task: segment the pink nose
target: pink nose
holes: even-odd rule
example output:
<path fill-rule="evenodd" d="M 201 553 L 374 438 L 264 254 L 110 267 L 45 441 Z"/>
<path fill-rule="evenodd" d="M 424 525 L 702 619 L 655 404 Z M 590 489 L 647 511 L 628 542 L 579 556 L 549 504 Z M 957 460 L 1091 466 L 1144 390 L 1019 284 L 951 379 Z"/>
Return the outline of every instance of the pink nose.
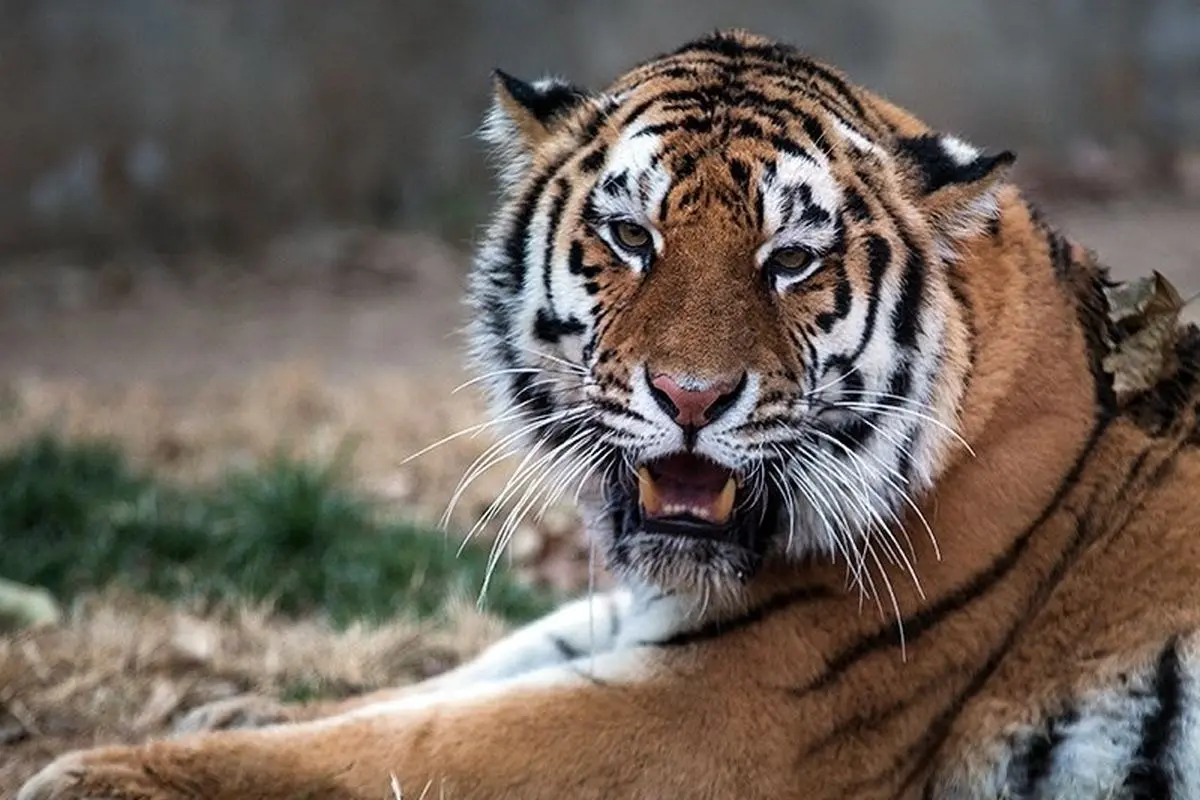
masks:
<path fill-rule="evenodd" d="M 650 381 L 653 396 L 659 404 L 681 427 L 696 429 L 712 422 L 735 401 L 745 380 L 724 380 L 697 385 L 689 380 L 689 388 L 685 388 L 676 378 L 668 374 L 660 373 L 652 377 Z"/>

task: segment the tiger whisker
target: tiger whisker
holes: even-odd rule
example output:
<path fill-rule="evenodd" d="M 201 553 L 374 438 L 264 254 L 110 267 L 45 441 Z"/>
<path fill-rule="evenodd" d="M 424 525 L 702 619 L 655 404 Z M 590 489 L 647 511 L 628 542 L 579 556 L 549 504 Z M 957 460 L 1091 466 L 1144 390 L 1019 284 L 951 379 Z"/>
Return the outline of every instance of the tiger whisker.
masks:
<path fill-rule="evenodd" d="M 515 374 L 548 374 L 553 376 L 577 378 L 580 373 L 529 367 L 523 368 L 519 367 L 494 370 L 480 374 L 454 387 L 450 392 L 451 396 L 469 387 L 489 380 L 498 377 Z M 535 383 L 546 383 L 550 381 L 541 381 Z"/>
<path fill-rule="evenodd" d="M 521 448 L 519 441 L 537 430 L 585 416 L 591 410 L 585 407 L 569 407 L 542 418 L 533 420 L 522 427 L 509 433 L 490 446 L 468 466 L 453 493 L 442 517 L 443 527 L 447 524 L 463 493 L 477 478 L 496 464 L 520 452 Z"/>
<path fill-rule="evenodd" d="M 573 373 L 587 376 L 588 372 L 587 368 L 583 366 L 554 355 L 535 349 L 512 343 L 512 346 L 516 349 L 535 356 L 566 367 Z"/>
<path fill-rule="evenodd" d="M 824 384 L 818 386 L 801 394 L 801 397 L 806 399 L 818 395 L 841 382 L 846 380 L 853 375 L 859 370 L 859 366 L 856 364 L 844 372 L 838 377 Z"/>
<path fill-rule="evenodd" d="M 826 467 L 830 478 L 835 479 L 842 490 L 842 496 L 852 500 L 861 513 L 861 522 L 851 529 L 866 539 L 874 528 L 886 529 L 886 524 L 872 501 L 872 496 L 878 504 L 888 508 L 868 481 L 862 471 L 863 465 L 852 458 L 852 464 L 857 471 L 857 489 L 855 489 L 855 475 L 849 472 L 848 467 L 818 448 L 814 448 L 813 453 Z M 896 552 L 892 557 L 905 560 L 902 552 Z"/>
<path fill-rule="evenodd" d="M 399 464 L 403 466 L 441 446 L 464 436 L 473 436 L 489 428 L 497 426 L 519 417 L 523 412 L 523 407 L 533 402 L 532 398 L 519 404 L 504 414 L 492 418 L 483 422 L 477 423 L 450 434 L 422 448 L 416 452 L 404 458 Z"/>
<path fill-rule="evenodd" d="M 932 416 L 901 407 L 881 404 L 868 403 L 860 401 L 850 402 L 835 401 L 827 404 L 828 408 L 842 408 L 856 410 L 870 410 L 878 412 L 882 415 L 905 416 L 927 422 L 941 429 L 958 441 L 971 455 L 975 456 L 974 450 L 961 434 L 952 427 Z"/>
<path fill-rule="evenodd" d="M 864 495 L 872 495 L 878 505 L 883 507 L 888 515 L 895 524 L 895 528 L 887 524 L 877 509 L 863 496 L 863 507 L 870 510 L 863 534 L 869 536 L 873 530 L 885 536 L 884 544 L 892 558 L 909 574 L 919 595 L 924 597 L 924 593 L 912 561 L 904 551 L 896 537 L 895 529 L 901 531 L 914 559 L 915 553 L 910 540 L 892 506 L 867 479 L 863 471 L 867 468 L 886 481 L 887 477 L 875 470 L 853 451 L 842 446 L 848 458 L 858 472 L 858 479 Z M 828 454 L 818 451 L 830 469 L 838 471 L 844 477 L 846 467 Z M 898 491 L 898 487 L 892 484 L 893 488 Z"/>
<path fill-rule="evenodd" d="M 529 505 L 535 502 L 539 494 L 539 488 L 551 474 L 553 467 L 564 454 L 569 457 L 576 448 L 584 445 L 589 432 L 584 429 L 566 442 L 556 446 L 528 467 L 519 478 L 511 479 L 505 490 L 476 525 L 493 518 L 492 509 L 498 509 L 524 485 L 526 489 L 515 506 L 511 509 L 492 546 L 478 600 L 483 600 L 500 557 L 525 516 Z"/>

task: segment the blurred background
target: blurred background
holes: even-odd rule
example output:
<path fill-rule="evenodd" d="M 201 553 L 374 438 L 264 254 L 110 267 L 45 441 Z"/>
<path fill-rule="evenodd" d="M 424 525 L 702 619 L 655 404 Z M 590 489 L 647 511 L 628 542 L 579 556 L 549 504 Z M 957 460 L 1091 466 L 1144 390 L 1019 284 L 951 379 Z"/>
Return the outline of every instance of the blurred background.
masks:
<path fill-rule="evenodd" d="M 1200 289 L 1200 6 L 1198 0 L 906 0 L 740 0 L 680 0 L 591 2 L 452 0 L 0 0 L 0 577 L 47 591 L 15 603 L 14 623 L 49 622 L 66 663 L 76 642 L 54 620 L 111 621 L 113 667 L 143 640 L 182 646 L 186 663 L 238 674 L 233 687 L 307 692 L 316 678 L 277 653 L 273 673 L 235 670 L 219 657 L 226 634 L 213 609 L 233 599 L 269 604 L 266 618 L 327 619 L 337 631 L 356 620 L 446 619 L 448 596 L 476 597 L 500 514 L 459 559 L 456 537 L 473 525 L 504 484 L 503 466 L 476 480 L 450 518 L 451 541 L 433 529 L 465 467 L 491 443 L 487 436 L 463 437 L 408 463 L 407 455 L 480 419 L 478 398 L 457 386 L 466 255 L 492 195 L 486 162 L 473 134 L 485 108 L 493 66 L 529 78 L 553 73 L 598 88 L 636 62 L 717 26 L 740 26 L 792 41 L 939 126 L 986 146 L 1019 152 L 1017 178 L 1068 232 L 1099 251 L 1120 277 L 1160 270 L 1188 296 Z M 568 507 L 520 526 L 486 610 L 511 622 L 594 580 Z M 59 742 L 36 735 L 38 699 L 62 681 L 1 649 L 0 742 Z M 200 689 L 162 692 L 156 665 L 124 700 L 84 718 L 123 720 L 118 736 L 154 729 Z M 101 599 L 116 590 L 184 602 L 211 638 L 177 640 L 124 593 L 119 604 Z M 418 664 L 406 673 L 343 664 L 335 689 L 342 692 L 434 671 L 453 657 L 403 659 L 358 641 L 382 663 Z M 426 654 L 426 639 L 396 635 L 399 647 Z"/>

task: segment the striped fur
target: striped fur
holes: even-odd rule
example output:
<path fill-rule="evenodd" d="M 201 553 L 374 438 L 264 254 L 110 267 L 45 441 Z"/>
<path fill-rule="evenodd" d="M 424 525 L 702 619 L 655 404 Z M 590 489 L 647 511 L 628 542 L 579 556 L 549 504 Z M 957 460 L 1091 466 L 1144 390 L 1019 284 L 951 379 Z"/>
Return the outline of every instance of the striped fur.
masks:
<path fill-rule="evenodd" d="M 287 724 L 73 754 L 51 764 L 19 798 L 382 798 L 393 778 L 405 798 L 1200 798 L 1200 431 L 1200 331 L 1183 330 L 1170 371 L 1155 388 L 1117 400 L 1102 360 L 1125 333 L 1108 324 L 1104 269 L 1045 222 L 1004 178 L 1011 154 L 989 154 L 922 122 L 784 45 L 739 33 L 717 33 L 636 67 L 600 93 L 551 79 L 529 85 L 500 72 L 484 136 L 493 144 L 503 197 L 477 257 L 471 285 L 473 356 L 511 446 L 530 449 L 508 495 L 519 511 L 535 510 L 548 496 L 575 491 L 622 590 L 572 603 L 433 682 L 336 704 L 293 709 L 252 699 L 201 710 L 186 723 L 193 730 L 281 720 Z M 744 482 L 729 539 L 683 539 L 641 528 L 633 466 L 688 448 L 736 472 Z M 663 369 L 691 384 L 736 384 L 716 421 L 697 431 L 676 426 L 647 380 Z M 614 222 L 634 223 L 650 233 L 645 247 L 625 245 Z M 798 267 L 778 269 L 779 248 L 800 248 Z"/>

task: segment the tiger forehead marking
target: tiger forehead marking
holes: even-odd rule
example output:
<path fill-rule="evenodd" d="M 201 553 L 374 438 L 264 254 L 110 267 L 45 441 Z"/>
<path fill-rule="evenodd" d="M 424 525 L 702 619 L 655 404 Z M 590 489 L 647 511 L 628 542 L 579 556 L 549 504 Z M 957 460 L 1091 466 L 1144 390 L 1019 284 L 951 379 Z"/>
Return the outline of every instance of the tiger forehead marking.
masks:
<path fill-rule="evenodd" d="M 769 559 L 823 552 L 851 560 L 907 561 L 892 525 L 954 455 L 958 402 L 969 368 L 969 308 L 955 297 L 950 283 L 958 242 L 980 230 L 990 216 L 1010 155 L 990 156 L 958 139 L 929 132 L 827 68 L 768 41 L 738 35 L 711 37 L 634 69 L 604 91 L 592 92 L 552 80 L 528 85 L 502 75 L 486 134 L 497 149 L 505 195 L 473 275 L 474 355 L 491 377 L 492 405 L 547 450 L 540 467 L 572 476 L 602 505 L 596 528 L 615 570 L 675 590 L 730 596 Z"/>

